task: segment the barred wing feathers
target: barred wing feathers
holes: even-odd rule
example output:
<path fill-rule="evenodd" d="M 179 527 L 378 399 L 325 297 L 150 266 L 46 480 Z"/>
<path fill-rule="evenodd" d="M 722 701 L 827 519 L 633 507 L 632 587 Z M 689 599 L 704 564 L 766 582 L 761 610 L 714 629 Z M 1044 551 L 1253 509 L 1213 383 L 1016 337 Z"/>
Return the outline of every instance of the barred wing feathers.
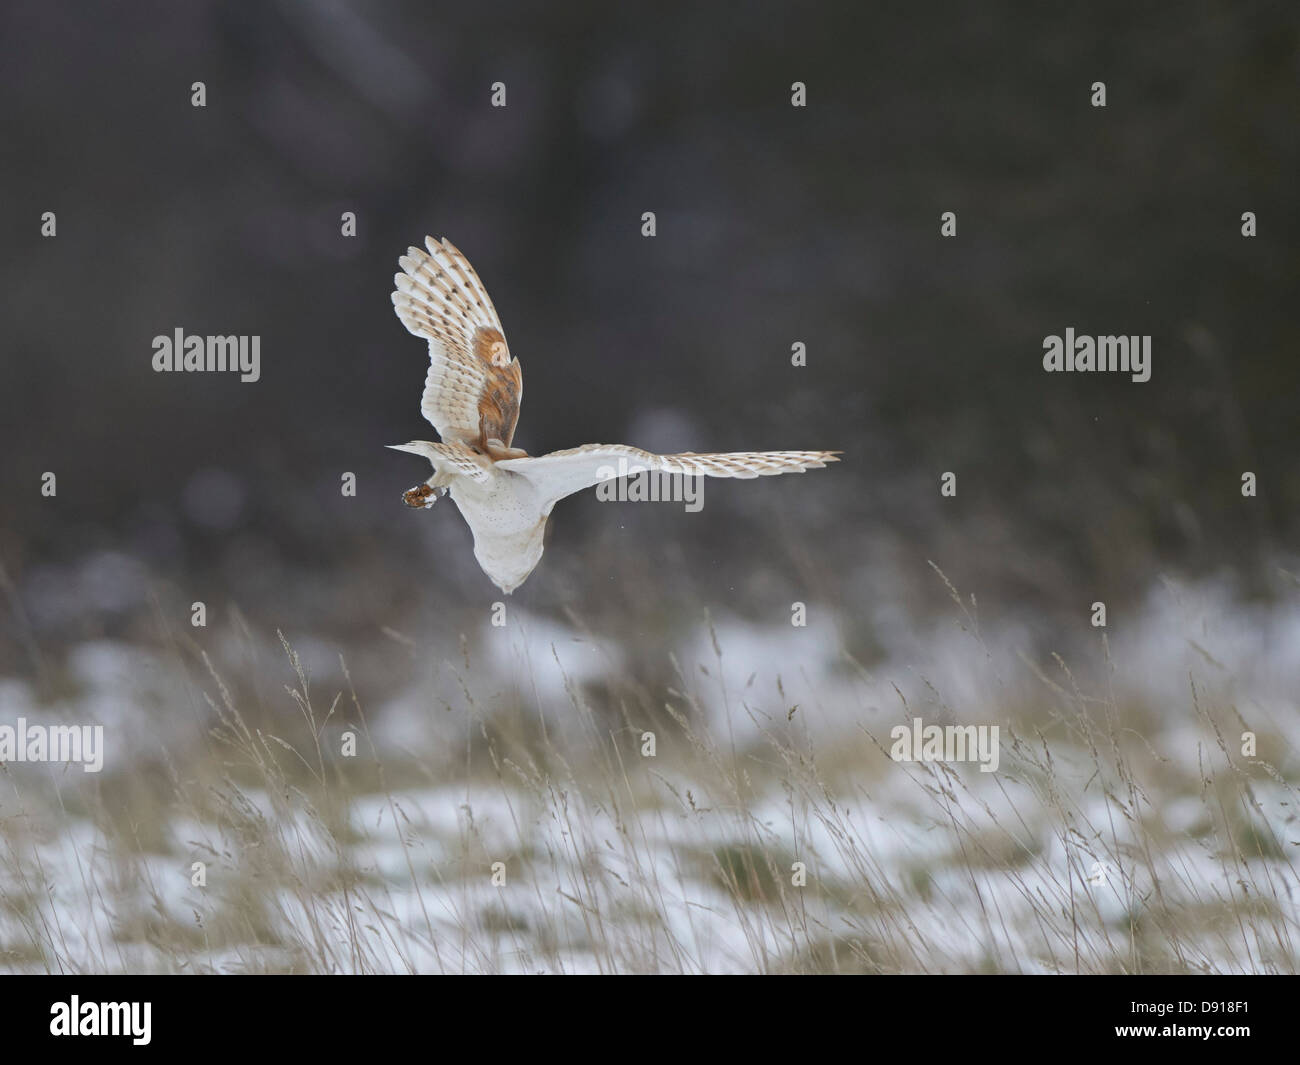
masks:
<path fill-rule="evenodd" d="M 397 315 L 409 332 L 428 341 L 430 360 L 420 410 L 446 443 L 459 443 L 484 449 L 487 441 L 497 439 L 509 448 L 517 423 L 522 392 L 522 371 L 517 359 L 511 357 L 497 312 L 474 268 L 450 242 L 426 237 L 427 251 L 412 247 L 399 260 L 403 272 L 395 275 L 392 300 Z"/>

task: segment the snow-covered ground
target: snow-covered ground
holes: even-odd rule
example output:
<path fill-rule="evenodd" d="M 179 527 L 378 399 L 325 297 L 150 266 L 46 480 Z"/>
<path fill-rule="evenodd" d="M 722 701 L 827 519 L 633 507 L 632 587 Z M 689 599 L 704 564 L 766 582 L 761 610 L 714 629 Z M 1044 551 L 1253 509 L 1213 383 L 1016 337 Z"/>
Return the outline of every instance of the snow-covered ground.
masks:
<path fill-rule="evenodd" d="M 628 665 L 623 646 L 517 610 L 506 628 L 484 628 L 426 661 L 361 723 L 346 691 L 327 717 L 337 687 L 313 681 L 311 696 L 324 754 L 318 757 L 307 719 L 293 710 L 273 736 L 252 726 L 227 744 L 210 731 L 232 726 L 215 677 L 185 670 L 176 657 L 109 640 L 82 644 L 68 657 L 66 695 L 41 704 L 21 680 L 0 678 L 0 722 L 103 724 L 110 749 L 104 773 L 11 761 L 0 773 L 0 971 L 758 972 L 785 971 L 1296 971 L 1300 926 L 1295 782 L 1300 778 L 1300 610 L 1295 599 L 1243 604 L 1225 586 L 1157 586 L 1142 611 L 1067 663 L 1025 659 L 1026 624 L 978 629 L 964 616 L 909 627 L 899 613 L 877 628 L 888 634 L 880 660 L 863 665 L 845 657 L 835 625 L 812 606 L 807 627 L 764 628 L 723 616 L 683 634 L 664 661 L 657 708 L 606 705 Z M 1000 767 L 891 762 L 889 729 L 912 720 L 1000 727 Z M 330 653 L 292 640 L 307 670 L 330 670 Z M 342 756 L 349 730 L 359 737 L 356 758 Z"/>

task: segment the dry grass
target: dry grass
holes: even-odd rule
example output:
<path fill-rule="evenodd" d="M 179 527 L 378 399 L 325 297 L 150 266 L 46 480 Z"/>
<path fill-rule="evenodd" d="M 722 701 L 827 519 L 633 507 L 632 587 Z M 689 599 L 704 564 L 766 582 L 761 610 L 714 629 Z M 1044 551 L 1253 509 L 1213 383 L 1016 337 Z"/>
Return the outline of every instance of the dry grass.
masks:
<path fill-rule="evenodd" d="M 1297 972 L 1296 748 L 1190 673 L 1182 705 L 1154 708 L 1125 700 L 1124 676 L 1101 640 L 1095 682 L 1079 681 L 1063 661 L 1014 661 L 983 643 L 974 604 L 954 592 L 956 622 L 999 679 L 959 713 L 922 677 L 923 709 L 889 679 L 841 654 L 823 705 L 793 704 L 782 679 L 769 691 L 727 681 L 725 638 L 710 630 L 712 660 L 662 662 L 662 681 L 581 682 L 565 674 L 563 700 L 553 701 L 525 676 L 504 690 L 474 668 L 468 639 L 453 651 L 459 698 L 426 706 L 427 742 L 394 744 L 376 738 L 366 700 L 341 661 L 342 683 L 322 695 L 283 636 L 282 689 L 227 681 L 224 671 L 179 644 L 171 657 L 197 691 L 207 734 L 163 758 L 96 776 L 18 764 L 0 768 L 0 969 L 11 971 L 291 972 L 910 973 L 951 972 Z M 890 725 L 944 715 L 1003 726 L 1000 771 L 984 775 L 973 765 L 892 762 L 888 756 Z M 1272 762 L 1240 754 L 1240 733 L 1253 726 Z M 654 732 L 656 754 L 643 757 L 644 733 Z M 206 884 L 193 883 L 196 862 L 205 863 Z M 391 634 L 418 653 L 419 639 Z"/>

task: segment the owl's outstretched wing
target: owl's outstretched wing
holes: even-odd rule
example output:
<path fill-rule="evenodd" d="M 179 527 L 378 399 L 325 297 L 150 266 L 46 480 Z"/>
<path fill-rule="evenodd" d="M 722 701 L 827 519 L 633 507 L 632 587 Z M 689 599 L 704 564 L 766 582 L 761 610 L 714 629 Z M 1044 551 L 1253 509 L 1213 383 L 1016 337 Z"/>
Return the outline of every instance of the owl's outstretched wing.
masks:
<path fill-rule="evenodd" d="M 528 478 L 540 492 L 544 505 L 543 513 L 548 513 L 556 501 L 600 482 L 645 471 L 696 476 L 751 478 L 821 468 L 827 463 L 837 461 L 838 451 L 785 451 L 659 455 L 626 445 L 591 444 L 536 457 L 508 459 L 497 462 L 496 466 Z"/>
<path fill-rule="evenodd" d="M 496 310 L 473 267 L 449 241 L 426 237 L 427 252 L 412 246 L 399 260 L 403 273 L 396 274 L 392 301 L 399 319 L 411 333 L 429 341 L 430 364 L 421 403 L 422 414 L 436 428 L 443 441 L 485 449 L 487 441 L 497 439 L 509 448 L 517 423 L 522 389 L 522 373 L 518 360 L 511 357 Z"/>
<path fill-rule="evenodd" d="M 490 480 L 487 461 L 463 445 L 433 443 L 425 441 L 412 441 L 401 445 L 386 445 L 392 449 L 424 456 L 431 462 L 437 475 L 448 478 L 465 477 L 479 484 L 487 484 Z"/>

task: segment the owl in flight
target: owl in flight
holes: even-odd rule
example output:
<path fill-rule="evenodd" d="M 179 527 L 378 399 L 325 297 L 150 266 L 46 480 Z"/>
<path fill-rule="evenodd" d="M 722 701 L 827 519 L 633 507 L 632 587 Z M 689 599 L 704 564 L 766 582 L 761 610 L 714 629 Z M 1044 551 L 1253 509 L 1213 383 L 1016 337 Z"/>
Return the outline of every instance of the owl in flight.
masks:
<path fill-rule="evenodd" d="M 834 451 L 791 451 L 658 455 L 625 445 L 590 444 L 533 458 L 512 445 L 522 391 L 521 366 L 509 351 L 495 308 L 473 267 L 449 241 L 426 238 L 427 251 L 412 247 L 399 260 L 403 272 L 395 275 L 394 308 L 409 332 L 428 341 L 430 360 L 420 410 L 437 431 L 442 442 L 415 441 L 390 447 L 428 458 L 435 474 L 402 496 L 411 507 L 429 507 L 449 492 L 472 530 L 475 556 L 487 576 L 508 595 L 523 582 L 540 561 L 546 524 L 556 501 L 600 482 L 641 470 L 683 475 L 747 478 L 801 471 L 837 461 Z"/>

